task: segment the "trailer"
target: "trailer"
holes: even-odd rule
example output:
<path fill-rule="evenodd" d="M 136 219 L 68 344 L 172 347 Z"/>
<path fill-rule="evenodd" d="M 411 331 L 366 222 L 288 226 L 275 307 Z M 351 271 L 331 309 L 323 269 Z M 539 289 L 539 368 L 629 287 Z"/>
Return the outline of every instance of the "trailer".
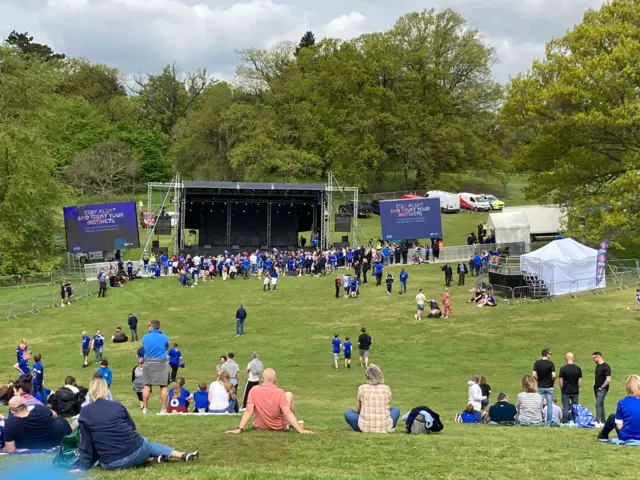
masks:
<path fill-rule="evenodd" d="M 502 212 L 510 212 L 519 211 L 523 212 L 529 224 L 529 229 L 532 242 L 541 237 L 553 237 L 565 231 L 568 214 L 568 209 L 557 205 L 531 205 L 529 206 L 505 207 Z"/>

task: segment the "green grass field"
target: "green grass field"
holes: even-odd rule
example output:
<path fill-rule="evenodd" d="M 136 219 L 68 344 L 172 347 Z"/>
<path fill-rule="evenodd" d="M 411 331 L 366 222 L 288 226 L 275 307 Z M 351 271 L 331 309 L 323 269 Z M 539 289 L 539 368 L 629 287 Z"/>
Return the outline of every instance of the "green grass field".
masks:
<path fill-rule="evenodd" d="M 179 289 L 176 278 L 137 281 L 121 289 L 111 289 L 105 299 L 91 298 L 64 309 L 49 309 L 39 315 L 3 322 L 0 340 L 0 379 L 14 378 L 15 346 L 25 336 L 32 351 L 43 355 L 46 387 L 56 389 L 70 373 L 86 386 L 95 370 L 81 368 L 80 333 L 101 328 L 108 336 L 134 312 L 143 323 L 157 317 L 172 341 L 179 342 L 187 365 L 181 372 L 190 391 L 201 381 L 213 382 L 218 355 L 233 351 L 244 369 L 252 351 L 257 349 L 266 367 L 276 368 L 280 386 L 295 393 L 298 416 L 315 435 L 246 432 L 234 437 L 223 433 L 237 425 L 239 417 L 196 418 L 176 416 L 141 415 L 130 381 L 137 344 L 106 345 L 105 354 L 114 372 L 112 394 L 129 408 L 140 432 L 151 439 L 185 450 L 200 449 L 202 458 L 195 464 L 173 464 L 109 474 L 97 469 L 92 474 L 97 478 L 130 479 L 146 478 L 235 479 L 477 478 L 506 479 L 543 475 L 556 479 L 595 478 L 637 478 L 637 452 L 633 449 L 603 445 L 596 441 L 594 430 L 511 427 L 507 428 L 453 424 L 453 416 L 467 404 L 467 380 L 475 373 L 486 375 L 495 395 L 504 390 L 514 402 L 523 374 L 529 373 L 542 348 L 551 348 L 558 369 L 565 351 L 573 351 L 586 376 L 581 401 L 593 409 L 591 389 L 594 365 L 589 354 L 600 349 L 613 369 L 612 387 L 606 403 L 607 412 L 614 412 L 617 400 L 624 394 L 624 377 L 639 372 L 637 330 L 640 317 L 634 310 L 634 292 L 613 290 L 602 296 L 587 294 L 545 303 L 500 304 L 496 309 L 479 309 L 467 303 L 468 288 L 453 287 L 454 319 L 413 321 L 415 290 L 423 287 L 427 295 L 440 300 L 443 289 L 442 274 L 436 266 L 408 267 L 410 296 L 384 296 L 383 287 L 364 286 L 359 300 L 334 299 L 332 278 L 282 278 L 277 293 L 263 293 L 257 279 L 209 282 L 190 289 Z M 364 381 L 361 368 L 333 370 L 330 339 L 334 333 L 356 337 L 361 326 L 366 326 L 374 339 L 370 360 L 380 365 L 392 390 L 394 402 L 403 412 L 425 403 L 441 415 L 446 428 L 439 435 L 407 436 L 400 421 L 398 433 L 382 436 L 353 433 L 343 420 L 343 411 L 355 407 L 357 387 Z M 241 302 L 248 310 L 245 337 L 234 338 L 234 312 Z M 158 395 L 152 397 L 151 413 L 160 410 Z M 4 459 L 0 462 L 33 462 L 35 458 Z"/>

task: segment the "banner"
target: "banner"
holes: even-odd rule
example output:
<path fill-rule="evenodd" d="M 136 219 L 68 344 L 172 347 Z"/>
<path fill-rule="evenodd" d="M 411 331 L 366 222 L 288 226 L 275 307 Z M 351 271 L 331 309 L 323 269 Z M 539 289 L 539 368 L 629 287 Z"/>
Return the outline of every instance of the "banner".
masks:
<path fill-rule="evenodd" d="M 75 253 L 114 251 L 118 249 L 133 248 L 139 248 L 138 220 L 135 201 L 118 203 L 64 207 L 64 218 L 68 252 Z"/>
<path fill-rule="evenodd" d="M 599 247 L 597 253 L 596 276 L 596 287 L 601 283 L 605 276 L 605 272 L 607 256 L 607 251 L 609 247 L 609 240 L 603 240 L 599 243 Z"/>
<path fill-rule="evenodd" d="M 419 199 L 390 200 L 380 201 L 380 212 L 382 237 L 385 241 L 442 238 L 442 228 L 440 204 L 440 198 L 421 198 Z"/>

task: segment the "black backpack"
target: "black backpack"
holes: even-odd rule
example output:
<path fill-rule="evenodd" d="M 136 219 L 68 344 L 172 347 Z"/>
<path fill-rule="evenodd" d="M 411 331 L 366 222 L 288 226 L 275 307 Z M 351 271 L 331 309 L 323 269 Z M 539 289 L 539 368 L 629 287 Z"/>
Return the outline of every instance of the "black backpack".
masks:
<path fill-rule="evenodd" d="M 421 406 L 412 409 L 406 421 L 406 431 L 410 434 L 428 434 L 442 431 L 444 427 L 438 414 L 426 406 Z M 419 412 L 424 411 L 432 416 L 433 421 L 430 427 L 427 428 L 425 421 L 425 417 Z"/>

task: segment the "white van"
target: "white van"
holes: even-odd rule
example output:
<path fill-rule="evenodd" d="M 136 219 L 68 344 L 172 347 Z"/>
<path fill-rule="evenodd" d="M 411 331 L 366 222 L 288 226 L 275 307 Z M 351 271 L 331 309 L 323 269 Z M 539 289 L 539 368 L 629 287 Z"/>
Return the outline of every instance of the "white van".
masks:
<path fill-rule="evenodd" d="M 435 198 L 439 198 L 440 202 L 441 212 L 446 213 L 459 213 L 460 209 L 460 200 L 458 194 L 442 191 L 429 191 L 425 193 L 425 197 Z"/>
<path fill-rule="evenodd" d="M 467 210 L 474 211 L 487 211 L 491 210 L 491 206 L 487 199 L 483 196 L 478 194 L 464 192 L 459 194 L 460 207 Z"/>

